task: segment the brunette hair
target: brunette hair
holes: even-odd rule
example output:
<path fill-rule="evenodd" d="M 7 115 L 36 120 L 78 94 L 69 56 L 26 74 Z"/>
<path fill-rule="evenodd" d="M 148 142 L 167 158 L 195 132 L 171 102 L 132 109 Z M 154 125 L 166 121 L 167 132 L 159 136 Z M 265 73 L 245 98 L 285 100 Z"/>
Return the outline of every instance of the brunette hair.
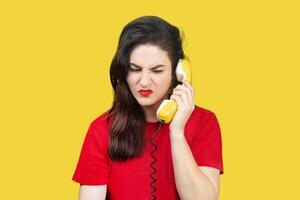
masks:
<path fill-rule="evenodd" d="M 175 70 L 179 59 L 187 58 L 184 54 L 182 46 L 182 42 L 184 38 L 184 33 L 179 31 L 177 27 L 172 25 L 166 21 L 156 16 L 142 16 L 128 23 L 123 29 L 119 38 L 117 49 L 110 66 L 110 79 L 114 92 L 114 98 L 112 106 L 108 112 L 108 117 L 112 117 L 112 123 L 110 127 L 108 153 L 112 161 L 125 161 L 140 155 L 144 145 L 144 133 L 145 117 L 142 108 L 132 94 L 127 83 L 126 79 L 129 68 L 129 61 L 131 52 L 137 45 L 146 44 L 156 45 L 166 52 L 171 61 L 172 69 L 172 82 L 168 92 L 168 98 L 170 98 L 173 90 L 180 82 L 177 81 L 175 74 Z"/>

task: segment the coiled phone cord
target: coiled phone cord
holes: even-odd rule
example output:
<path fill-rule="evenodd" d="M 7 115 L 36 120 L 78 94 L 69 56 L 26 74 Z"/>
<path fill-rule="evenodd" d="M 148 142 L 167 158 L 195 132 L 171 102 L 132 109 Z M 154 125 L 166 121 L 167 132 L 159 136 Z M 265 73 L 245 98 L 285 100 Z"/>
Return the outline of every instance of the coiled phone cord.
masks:
<path fill-rule="evenodd" d="M 156 132 L 151 136 L 150 141 L 150 142 L 154 147 L 153 151 L 151 153 L 152 159 L 153 157 L 153 161 L 150 165 L 153 170 L 154 171 L 150 174 L 150 178 L 153 180 L 151 184 L 150 185 L 152 189 L 151 193 L 152 199 L 152 200 L 156 200 L 157 198 L 154 193 L 155 193 L 156 189 L 157 190 L 155 186 L 153 186 L 156 181 L 156 180 L 153 175 L 155 174 L 157 170 L 156 169 L 153 165 L 157 162 L 157 160 L 154 154 L 154 153 L 157 149 L 157 145 L 153 142 L 153 139 L 158 133 L 164 123 L 164 121 L 161 121 L 159 126 Z"/>

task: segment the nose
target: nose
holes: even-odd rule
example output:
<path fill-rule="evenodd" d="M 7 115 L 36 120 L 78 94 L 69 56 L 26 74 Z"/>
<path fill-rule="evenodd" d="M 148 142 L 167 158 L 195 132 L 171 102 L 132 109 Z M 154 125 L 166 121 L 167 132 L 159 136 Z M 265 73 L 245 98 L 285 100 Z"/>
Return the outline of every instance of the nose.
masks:
<path fill-rule="evenodd" d="M 140 78 L 140 84 L 142 87 L 146 87 L 150 84 L 151 80 L 151 77 L 149 73 L 146 72 L 142 73 L 142 74 Z"/>

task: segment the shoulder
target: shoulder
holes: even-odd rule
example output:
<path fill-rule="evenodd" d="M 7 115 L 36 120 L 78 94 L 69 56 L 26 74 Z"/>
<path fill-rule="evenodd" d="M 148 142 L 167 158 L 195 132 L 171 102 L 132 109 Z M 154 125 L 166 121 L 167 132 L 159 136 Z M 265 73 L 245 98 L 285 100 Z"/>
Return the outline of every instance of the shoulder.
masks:
<path fill-rule="evenodd" d="M 207 133 L 211 132 L 212 130 L 217 128 L 218 130 L 219 126 L 218 121 L 215 113 L 211 110 L 195 105 L 195 107 L 186 125 L 185 130 L 186 135 L 187 139 L 190 143 L 195 139 L 195 137 L 207 135 Z"/>
<path fill-rule="evenodd" d="M 216 114 L 213 111 L 206 108 L 195 105 L 195 107 L 190 117 L 189 121 L 198 123 L 199 126 L 199 123 L 202 123 L 211 118 L 216 118 Z"/>
<path fill-rule="evenodd" d="M 111 119 L 109 115 L 108 111 L 106 111 L 100 114 L 91 121 L 91 125 L 96 126 L 106 126 L 110 124 L 107 124 L 111 122 Z"/>
<path fill-rule="evenodd" d="M 90 129 L 93 130 L 99 134 L 100 133 L 102 135 L 107 137 L 107 133 L 108 134 L 111 121 L 111 119 L 109 115 L 108 111 L 106 111 L 100 114 L 91 121 L 89 127 L 90 125 Z"/>

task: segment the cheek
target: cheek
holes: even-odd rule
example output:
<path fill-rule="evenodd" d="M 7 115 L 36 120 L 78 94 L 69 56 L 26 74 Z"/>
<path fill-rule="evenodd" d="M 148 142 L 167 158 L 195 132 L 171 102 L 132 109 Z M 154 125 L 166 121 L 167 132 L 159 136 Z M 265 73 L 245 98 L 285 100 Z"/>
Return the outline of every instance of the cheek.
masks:
<path fill-rule="evenodd" d="M 166 85 L 170 85 L 170 84 L 172 80 L 172 76 L 171 72 L 167 72 L 169 73 L 166 75 L 165 74 L 164 82 Z"/>
<path fill-rule="evenodd" d="M 171 84 L 171 80 L 173 79 L 170 78 L 164 78 L 157 80 L 157 87 L 159 87 L 159 90 L 163 92 L 166 92 L 169 88 Z"/>
<path fill-rule="evenodd" d="M 137 80 L 138 80 L 137 76 L 132 75 L 128 75 L 126 79 L 128 85 L 131 91 L 134 92 L 135 89 L 137 84 Z"/>
<path fill-rule="evenodd" d="M 134 76 L 130 75 L 128 75 L 126 79 L 128 84 L 128 85 L 132 85 L 134 82 Z"/>

